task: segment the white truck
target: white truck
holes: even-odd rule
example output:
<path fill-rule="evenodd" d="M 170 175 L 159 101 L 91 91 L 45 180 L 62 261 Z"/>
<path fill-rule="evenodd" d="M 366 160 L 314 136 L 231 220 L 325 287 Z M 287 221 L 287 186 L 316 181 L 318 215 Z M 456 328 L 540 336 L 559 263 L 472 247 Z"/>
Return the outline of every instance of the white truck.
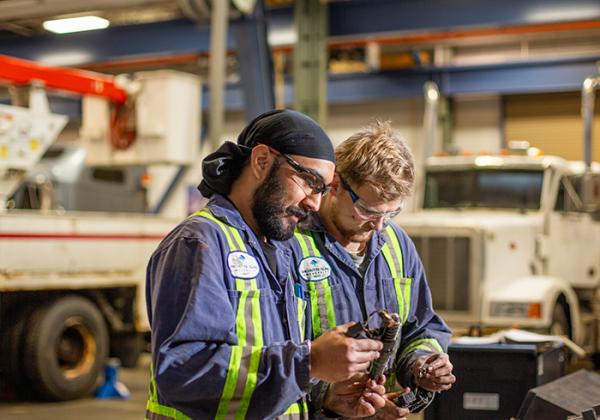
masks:
<path fill-rule="evenodd" d="M 51 113 L 43 90 L 36 81 L 41 79 L 47 88 L 75 91 L 83 96 L 83 117 L 80 141 L 88 165 L 119 180 L 128 171 L 107 172 L 109 168 L 121 168 L 125 165 L 145 165 L 159 175 L 149 182 L 147 193 L 156 196 L 186 198 L 187 183 L 177 174 L 199 161 L 200 82 L 195 76 L 170 71 L 139 73 L 130 84 L 136 90 L 127 92 L 112 78 L 64 69 L 43 68 L 35 64 L 0 56 L 0 78 L 6 82 L 33 83 L 29 107 L 0 105 L 0 316 L 0 393 L 10 397 L 15 394 L 36 395 L 46 399 L 61 400 L 77 398 L 90 392 L 95 386 L 109 354 L 120 357 L 124 365 L 134 365 L 142 346 L 141 336 L 149 331 L 144 298 L 145 268 L 150 255 L 161 239 L 181 219 L 167 216 L 157 208 L 156 214 L 129 212 L 69 211 L 74 199 L 64 188 L 58 201 L 59 185 L 53 185 L 53 179 L 82 176 L 64 173 L 64 166 L 47 166 L 48 173 L 36 172 L 43 155 L 65 124 L 65 118 Z M 114 202 L 101 208 L 119 208 L 119 195 L 99 194 L 90 182 L 77 193 Z M 28 182 L 34 186 L 24 186 L 28 210 L 16 208 L 14 195 Z M 78 152 L 67 155 L 70 160 L 82 158 Z M 181 216 L 186 214 L 185 205 L 181 205 Z"/>
<path fill-rule="evenodd" d="M 517 326 L 536 331 L 568 336 L 591 354 L 600 350 L 599 324 L 600 316 L 600 165 L 591 161 L 591 130 L 593 115 L 594 88 L 600 84 L 600 76 L 584 81 L 582 110 L 585 123 L 585 162 L 570 162 L 558 157 L 542 156 L 539 150 L 521 144 L 509 154 L 497 155 L 431 157 L 427 159 L 419 211 L 399 216 L 398 221 L 413 239 L 424 264 L 432 292 L 434 306 L 456 330 L 465 330 L 474 325 L 496 328 Z"/>

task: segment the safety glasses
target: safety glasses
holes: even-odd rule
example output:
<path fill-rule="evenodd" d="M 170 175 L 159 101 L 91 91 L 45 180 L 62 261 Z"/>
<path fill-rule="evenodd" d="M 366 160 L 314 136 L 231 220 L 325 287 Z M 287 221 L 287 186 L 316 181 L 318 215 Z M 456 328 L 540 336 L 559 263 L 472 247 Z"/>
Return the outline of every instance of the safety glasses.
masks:
<path fill-rule="evenodd" d="M 399 208 L 393 211 L 383 212 L 375 210 L 365 205 L 363 200 L 352 189 L 348 183 L 338 174 L 340 180 L 343 188 L 347 190 L 349 194 L 354 207 L 358 215 L 364 219 L 372 220 L 382 218 L 386 222 L 392 219 L 401 213 L 405 203 L 402 202 Z"/>
<path fill-rule="evenodd" d="M 269 151 L 274 154 L 283 157 L 290 166 L 298 175 L 302 180 L 305 185 L 301 185 L 296 181 L 295 181 L 308 195 L 319 194 L 326 195 L 330 189 L 330 185 L 326 184 L 321 175 L 311 169 L 305 167 L 288 155 L 278 151 L 269 147 Z M 306 190 L 307 187 L 309 191 Z"/>

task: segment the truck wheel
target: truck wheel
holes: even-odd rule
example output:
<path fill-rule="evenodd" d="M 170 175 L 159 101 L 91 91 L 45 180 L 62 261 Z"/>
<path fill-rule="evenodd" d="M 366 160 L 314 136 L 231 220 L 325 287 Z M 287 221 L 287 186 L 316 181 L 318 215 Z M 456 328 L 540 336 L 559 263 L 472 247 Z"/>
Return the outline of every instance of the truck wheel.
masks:
<path fill-rule="evenodd" d="M 2 395 L 6 399 L 31 398 L 31 387 L 27 378 L 23 371 L 24 366 L 23 359 L 23 350 L 25 331 L 31 311 L 26 309 L 20 312 L 6 330 L 6 340 L 2 340 L 0 344 L 2 348 L 2 374 L 4 377 L 4 384 L 8 389 Z"/>
<path fill-rule="evenodd" d="M 590 354 L 590 360 L 591 360 L 593 364 L 594 370 L 600 370 L 600 353 L 599 351 L 595 351 Z"/>
<path fill-rule="evenodd" d="M 121 365 L 125 368 L 136 368 L 142 349 L 143 344 L 141 335 L 138 333 L 124 333 L 122 334 L 116 334 L 112 336 L 110 341 L 111 355 L 120 359 Z"/>
<path fill-rule="evenodd" d="M 60 299 L 38 309 L 31 316 L 26 333 L 24 351 L 25 370 L 33 386 L 41 398 L 52 400 L 67 400 L 81 397 L 91 392 L 95 387 L 106 358 L 108 350 L 108 338 L 107 329 L 103 318 L 96 306 L 87 299 L 77 296 L 68 296 Z"/>
<path fill-rule="evenodd" d="M 554 308 L 552 318 L 552 322 L 550 326 L 550 331 L 549 331 L 551 335 L 560 335 L 570 337 L 570 327 L 565 306 L 561 302 L 557 302 Z"/>

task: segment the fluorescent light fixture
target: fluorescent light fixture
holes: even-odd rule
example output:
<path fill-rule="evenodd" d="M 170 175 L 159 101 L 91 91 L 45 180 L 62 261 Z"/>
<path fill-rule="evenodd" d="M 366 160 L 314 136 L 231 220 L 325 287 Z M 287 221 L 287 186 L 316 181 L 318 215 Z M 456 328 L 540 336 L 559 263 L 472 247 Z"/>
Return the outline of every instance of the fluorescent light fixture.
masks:
<path fill-rule="evenodd" d="M 565 22 L 575 20 L 590 19 L 590 16 L 596 15 L 600 10 L 597 3 L 592 6 L 577 6 L 566 3 L 562 6 L 549 6 L 535 7 L 525 14 L 526 20 L 532 23 L 546 23 L 554 21 Z"/>
<path fill-rule="evenodd" d="M 109 20 L 96 16 L 80 16 L 82 17 L 64 18 L 65 19 L 48 20 L 43 22 L 43 26 L 47 31 L 60 34 L 79 32 L 86 31 L 103 29 L 107 28 L 110 24 Z"/>
<path fill-rule="evenodd" d="M 67 50 L 65 51 L 52 52 L 41 54 L 36 57 L 38 61 L 44 64 L 54 66 L 74 66 L 93 61 L 93 54 L 86 51 L 74 50 L 71 51 Z"/>

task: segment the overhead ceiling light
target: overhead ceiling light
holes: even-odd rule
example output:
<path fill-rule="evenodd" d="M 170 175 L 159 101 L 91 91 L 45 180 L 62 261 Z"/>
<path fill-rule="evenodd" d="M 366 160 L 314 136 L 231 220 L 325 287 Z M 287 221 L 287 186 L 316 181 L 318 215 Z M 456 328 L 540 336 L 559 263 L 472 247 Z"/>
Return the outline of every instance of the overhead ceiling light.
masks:
<path fill-rule="evenodd" d="M 110 24 L 109 20 L 96 16 L 80 16 L 82 17 L 64 18 L 65 19 L 48 20 L 43 22 L 43 28 L 50 32 L 61 34 L 95 30 L 103 29 L 107 28 Z"/>

